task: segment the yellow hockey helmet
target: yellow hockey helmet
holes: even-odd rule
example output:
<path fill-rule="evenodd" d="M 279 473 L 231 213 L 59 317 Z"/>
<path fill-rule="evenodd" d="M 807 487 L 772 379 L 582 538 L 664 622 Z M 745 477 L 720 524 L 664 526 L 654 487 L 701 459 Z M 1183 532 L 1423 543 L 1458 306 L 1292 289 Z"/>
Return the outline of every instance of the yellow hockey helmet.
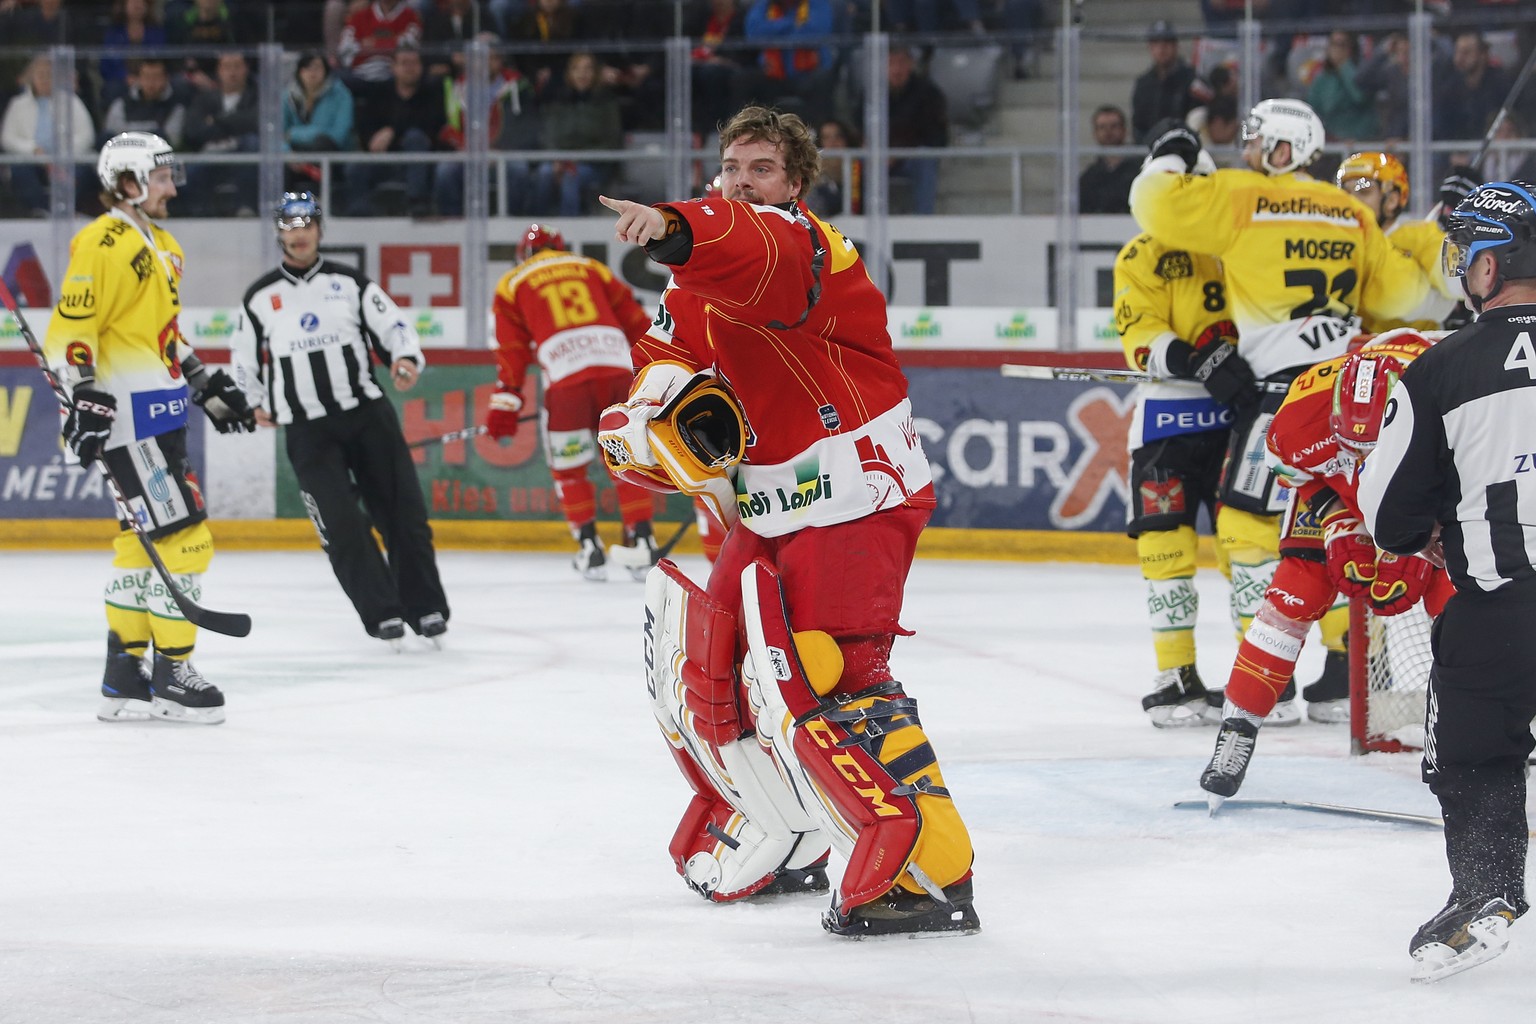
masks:
<path fill-rule="evenodd" d="M 1335 176 L 1335 182 L 1340 188 L 1350 192 L 1358 191 L 1364 182 L 1370 182 L 1382 187 L 1391 186 L 1399 197 L 1401 207 L 1406 209 L 1409 199 L 1409 182 L 1406 169 L 1401 160 L 1389 153 L 1378 151 L 1362 151 L 1350 155 L 1341 164 Z"/>

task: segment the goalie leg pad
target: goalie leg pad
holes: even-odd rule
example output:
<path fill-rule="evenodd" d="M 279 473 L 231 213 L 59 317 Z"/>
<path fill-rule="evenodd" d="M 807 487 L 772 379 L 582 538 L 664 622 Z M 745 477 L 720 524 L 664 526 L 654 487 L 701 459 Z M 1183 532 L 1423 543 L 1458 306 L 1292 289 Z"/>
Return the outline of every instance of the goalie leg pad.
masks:
<path fill-rule="evenodd" d="M 824 696 L 838 691 L 842 665 L 835 640 L 821 630 L 792 633 L 776 570 L 760 558 L 742 572 L 743 617 L 749 644 L 748 700 L 756 715 L 760 740 L 768 746 L 786 776 L 801 780 L 797 790 L 814 798 L 809 805 L 849 862 L 833 906 L 845 909 L 873 901 L 896 887 L 942 899 L 939 890 L 968 876 L 973 856 L 969 836 L 946 787 L 933 750 L 917 718 L 915 702 L 894 682 L 882 683 L 850 697 L 830 700 Z"/>
<path fill-rule="evenodd" d="M 681 771 L 696 793 L 669 847 L 678 871 L 690 886 L 715 903 L 741 899 L 783 883 L 808 878 L 811 890 L 828 851 L 826 842 L 755 737 L 743 738 L 734 668 L 736 618 L 691 583 L 668 561 L 647 578 L 646 638 L 647 674 L 654 712 Z"/>

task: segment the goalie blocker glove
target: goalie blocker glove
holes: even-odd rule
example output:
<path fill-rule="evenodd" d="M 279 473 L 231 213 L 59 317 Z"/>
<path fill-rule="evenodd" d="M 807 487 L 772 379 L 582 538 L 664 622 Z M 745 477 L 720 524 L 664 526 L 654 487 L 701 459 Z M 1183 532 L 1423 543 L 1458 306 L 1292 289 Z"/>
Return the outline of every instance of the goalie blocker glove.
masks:
<path fill-rule="evenodd" d="M 88 464 L 99 458 L 110 434 L 116 417 L 117 399 L 112 394 L 89 387 L 81 387 L 75 390 L 63 430 L 64 443 L 77 455 L 83 464 Z"/>
<path fill-rule="evenodd" d="M 1149 159 L 1170 155 L 1178 157 L 1184 161 L 1186 173 L 1193 173 L 1202 148 L 1199 136 L 1182 121 L 1174 118 L 1167 118 L 1155 125 L 1150 133 L 1152 141 L 1149 147 Z"/>
<path fill-rule="evenodd" d="M 1198 381 L 1216 401 L 1230 407 L 1238 420 L 1259 403 L 1261 398 L 1254 373 L 1247 362 L 1230 343 L 1220 339 L 1199 349 L 1180 339 L 1174 339 L 1168 346 L 1165 357 L 1169 369 L 1176 376 Z"/>

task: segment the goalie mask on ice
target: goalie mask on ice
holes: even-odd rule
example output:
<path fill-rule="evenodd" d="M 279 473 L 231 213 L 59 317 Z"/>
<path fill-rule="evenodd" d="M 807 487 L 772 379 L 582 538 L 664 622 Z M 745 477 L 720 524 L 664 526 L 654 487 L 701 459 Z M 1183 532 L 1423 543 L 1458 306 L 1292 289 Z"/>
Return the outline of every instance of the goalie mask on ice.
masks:
<path fill-rule="evenodd" d="M 708 371 L 695 373 L 681 363 L 662 361 L 646 365 L 637 376 L 628 402 L 606 408 L 600 418 L 598 440 L 609 471 L 617 478 L 661 492 L 679 491 L 702 500 L 723 524 L 730 525 L 737 520 L 735 491 L 731 475 L 747 447 L 747 430 L 739 403 L 726 385 Z"/>

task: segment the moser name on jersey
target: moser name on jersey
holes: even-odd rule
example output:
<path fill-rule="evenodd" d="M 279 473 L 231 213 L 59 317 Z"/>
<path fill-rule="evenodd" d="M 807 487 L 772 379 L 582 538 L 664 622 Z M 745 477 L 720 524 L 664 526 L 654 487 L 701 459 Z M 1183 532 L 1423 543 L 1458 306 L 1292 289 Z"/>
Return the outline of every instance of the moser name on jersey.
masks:
<path fill-rule="evenodd" d="M 1356 248 L 1355 243 L 1351 241 L 1302 238 L 1304 239 L 1286 240 L 1284 254 L 1287 259 L 1296 258 L 1320 260 L 1352 260 Z"/>

